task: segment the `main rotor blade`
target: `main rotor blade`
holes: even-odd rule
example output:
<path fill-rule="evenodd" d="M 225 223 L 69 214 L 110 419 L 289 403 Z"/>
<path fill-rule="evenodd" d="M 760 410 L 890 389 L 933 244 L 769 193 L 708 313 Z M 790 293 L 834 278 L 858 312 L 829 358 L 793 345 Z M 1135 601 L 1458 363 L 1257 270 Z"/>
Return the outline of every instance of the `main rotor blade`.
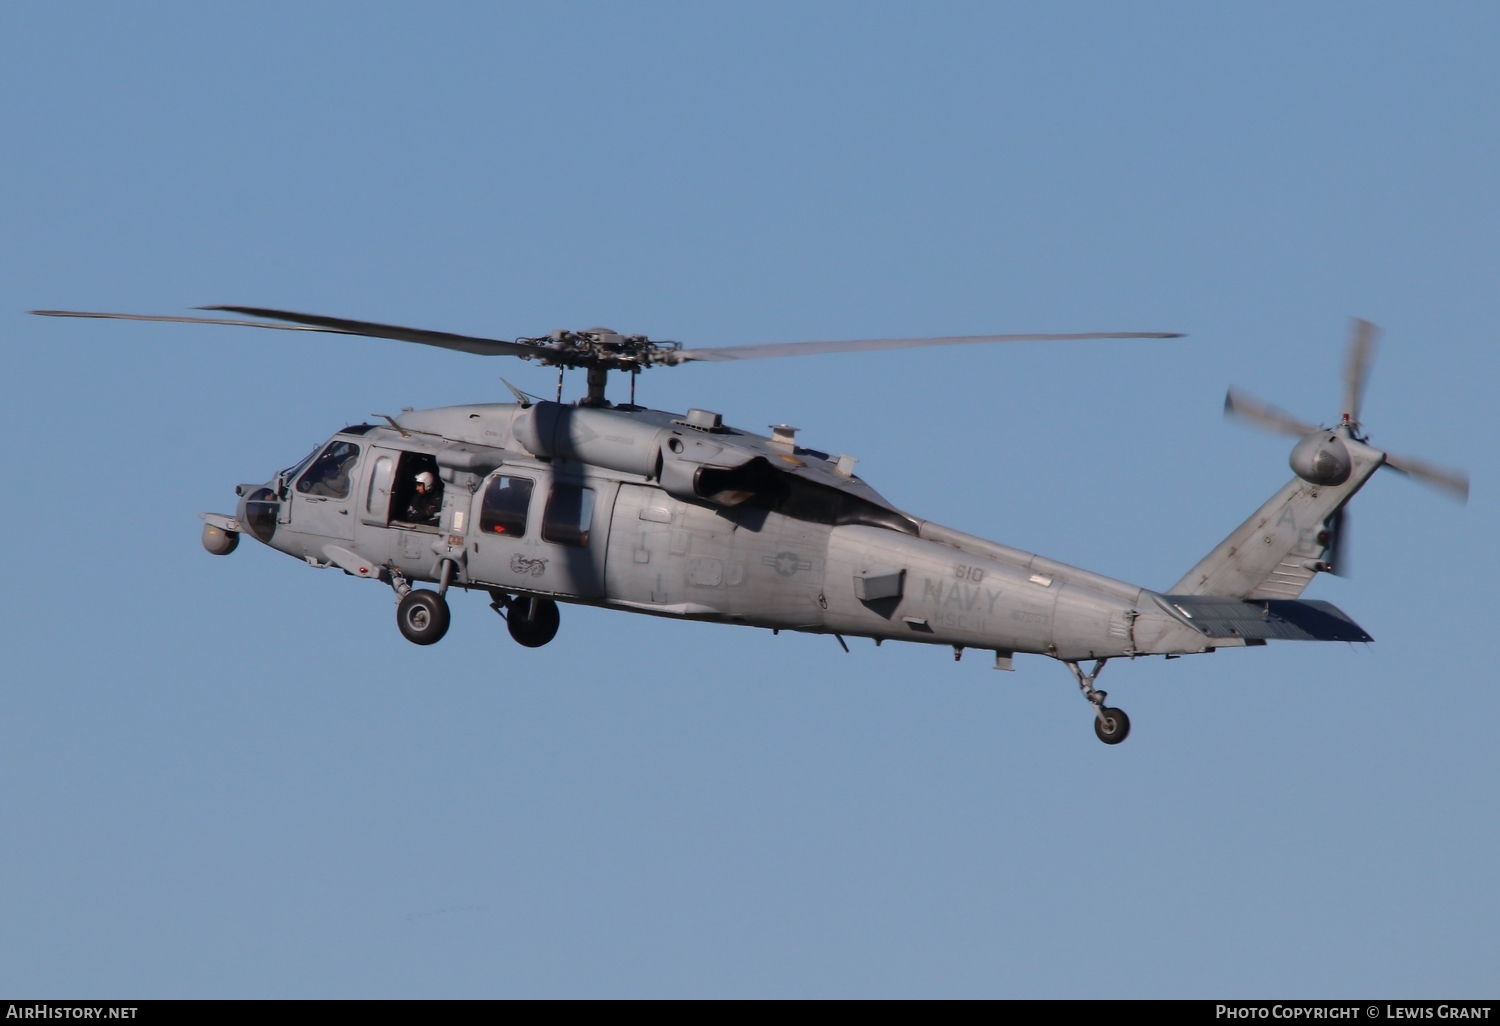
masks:
<path fill-rule="evenodd" d="M 1319 429 L 1278 408 L 1265 403 L 1231 387 L 1226 394 L 1224 409 L 1226 417 L 1235 416 L 1250 421 L 1260 427 L 1275 433 L 1292 435 L 1301 437 L 1313 433 Z"/>
<path fill-rule="evenodd" d="M 39 316 L 129 320 L 136 321 L 222 325 L 293 331 L 309 331 L 385 338 L 424 344 L 482 355 L 533 355 L 541 348 L 499 340 L 335 318 L 243 307 L 213 306 L 201 309 L 238 313 L 297 322 L 284 324 L 237 319 L 52 310 L 29 311 Z"/>
<path fill-rule="evenodd" d="M 1463 502 L 1467 502 L 1469 494 L 1469 476 L 1466 472 L 1447 469 L 1412 457 L 1398 456 L 1387 453 L 1385 464 L 1395 470 L 1419 480 L 1449 494 Z"/>
<path fill-rule="evenodd" d="M 296 325 L 258 322 L 244 320 L 182 316 L 128 314 L 123 313 L 48 310 L 30 310 L 31 315 L 54 317 L 102 319 L 115 319 L 135 321 L 241 326 L 294 331 L 309 331 L 348 334 L 335 329 Z"/>
<path fill-rule="evenodd" d="M 337 332 L 418 343 L 480 355 L 536 355 L 541 347 L 488 338 L 302 313 L 261 308 L 230 306 L 209 306 L 201 309 L 236 313 L 316 327 Z"/>
<path fill-rule="evenodd" d="M 1185 337 L 1179 333 L 1128 333 L 1022 334 L 869 339 L 840 341 L 817 341 L 761 344 L 683 350 L 675 354 L 677 361 L 714 362 L 936 346 L 1002 342 L 1087 340 L 1094 339 L 1160 339 Z"/>
<path fill-rule="evenodd" d="M 1344 372 L 1344 393 L 1342 414 L 1355 423 L 1360 423 L 1360 410 L 1380 332 L 1378 327 L 1367 321 L 1352 317 L 1350 324 L 1350 336 Z"/>

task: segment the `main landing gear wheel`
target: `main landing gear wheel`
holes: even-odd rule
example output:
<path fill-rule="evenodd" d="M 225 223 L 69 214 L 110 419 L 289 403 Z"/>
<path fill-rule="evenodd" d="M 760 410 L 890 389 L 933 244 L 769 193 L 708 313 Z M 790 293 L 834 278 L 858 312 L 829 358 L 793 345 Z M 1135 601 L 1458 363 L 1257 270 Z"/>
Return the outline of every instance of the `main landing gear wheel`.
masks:
<path fill-rule="evenodd" d="M 545 645 L 555 637 L 560 625 L 560 615 L 557 604 L 549 599 L 522 597 L 511 601 L 506 618 L 509 632 L 515 641 L 528 648 L 536 648 Z"/>
<path fill-rule="evenodd" d="M 1085 698 L 1094 709 L 1094 727 L 1097 738 L 1106 744 L 1115 745 L 1125 740 L 1130 730 L 1130 720 L 1122 710 L 1105 705 L 1107 693 L 1094 687 L 1094 682 L 1106 663 L 1107 659 L 1098 659 L 1091 672 L 1085 673 L 1077 661 L 1064 661 L 1075 678 Z"/>
<path fill-rule="evenodd" d="M 399 601 L 397 612 L 398 628 L 406 639 L 417 645 L 430 645 L 442 639 L 450 624 L 450 611 L 445 599 L 437 593 L 426 590 L 411 590 Z"/>
<path fill-rule="evenodd" d="M 1102 706 L 1095 718 L 1094 725 L 1096 736 L 1103 742 L 1111 745 L 1118 744 L 1127 738 L 1130 730 L 1130 722 L 1128 716 L 1120 709 Z"/>

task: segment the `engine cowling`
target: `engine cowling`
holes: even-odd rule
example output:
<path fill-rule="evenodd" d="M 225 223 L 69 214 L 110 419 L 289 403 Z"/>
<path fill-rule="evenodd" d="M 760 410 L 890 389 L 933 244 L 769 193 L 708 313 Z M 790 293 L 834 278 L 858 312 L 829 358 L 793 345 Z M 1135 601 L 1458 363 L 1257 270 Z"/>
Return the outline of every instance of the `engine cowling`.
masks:
<path fill-rule="evenodd" d="M 1343 439 L 1333 432 L 1318 431 L 1305 437 L 1294 447 L 1289 458 L 1289 464 L 1298 477 L 1313 484 L 1330 486 L 1340 484 L 1349 479 L 1352 469 L 1352 459 Z"/>
<path fill-rule="evenodd" d="M 650 477 L 654 474 L 662 436 L 670 433 L 658 425 L 635 420 L 627 414 L 615 411 L 567 406 L 542 400 L 516 417 L 512 425 L 513 436 L 531 455 L 572 459 L 622 472 Z"/>

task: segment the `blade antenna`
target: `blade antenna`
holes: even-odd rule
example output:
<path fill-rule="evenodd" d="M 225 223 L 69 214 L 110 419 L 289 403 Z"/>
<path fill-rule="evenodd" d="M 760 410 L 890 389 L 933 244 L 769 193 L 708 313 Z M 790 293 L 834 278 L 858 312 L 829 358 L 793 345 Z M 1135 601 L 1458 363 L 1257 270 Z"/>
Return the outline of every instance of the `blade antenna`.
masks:
<path fill-rule="evenodd" d="M 404 438 L 410 438 L 411 434 L 400 425 L 391 415 L 380 413 L 374 413 L 370 415 L 386 420 L 393 429 L 397 431 L 400 436 Z"/>
<path fill-rule="evenodd" d="M 501 377 L 501 381 L 513 395 L 516 399 L 518 403 L 523 409 L 527 409 L 532 405 L 530 396 L 519 389 L 505 378 Z"/>

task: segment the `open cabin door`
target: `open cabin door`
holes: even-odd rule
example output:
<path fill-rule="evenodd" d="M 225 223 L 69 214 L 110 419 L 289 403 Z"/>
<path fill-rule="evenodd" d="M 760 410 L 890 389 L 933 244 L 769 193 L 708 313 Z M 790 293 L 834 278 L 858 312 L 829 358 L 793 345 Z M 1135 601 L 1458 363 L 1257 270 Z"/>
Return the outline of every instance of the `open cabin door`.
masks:
<path fill-rule="evenodd" d="M 359 504 L 359 518 L 362 523 L 375 526 L 385 526 L 390 520 L 390 508 L 397 469 L 401 455 L 400 451 L 372 446 L 367 462 L 367 470 Z"/>
<path fill-rule="evenodd" d="M 617 483 L 553 468 L 505 467 L 487 477 L 475 496 L 470 515 L 469 579 L 475 583 L 513 592 L 591 599 L 604 597 L 604 570 L 610 523 Z"/>

